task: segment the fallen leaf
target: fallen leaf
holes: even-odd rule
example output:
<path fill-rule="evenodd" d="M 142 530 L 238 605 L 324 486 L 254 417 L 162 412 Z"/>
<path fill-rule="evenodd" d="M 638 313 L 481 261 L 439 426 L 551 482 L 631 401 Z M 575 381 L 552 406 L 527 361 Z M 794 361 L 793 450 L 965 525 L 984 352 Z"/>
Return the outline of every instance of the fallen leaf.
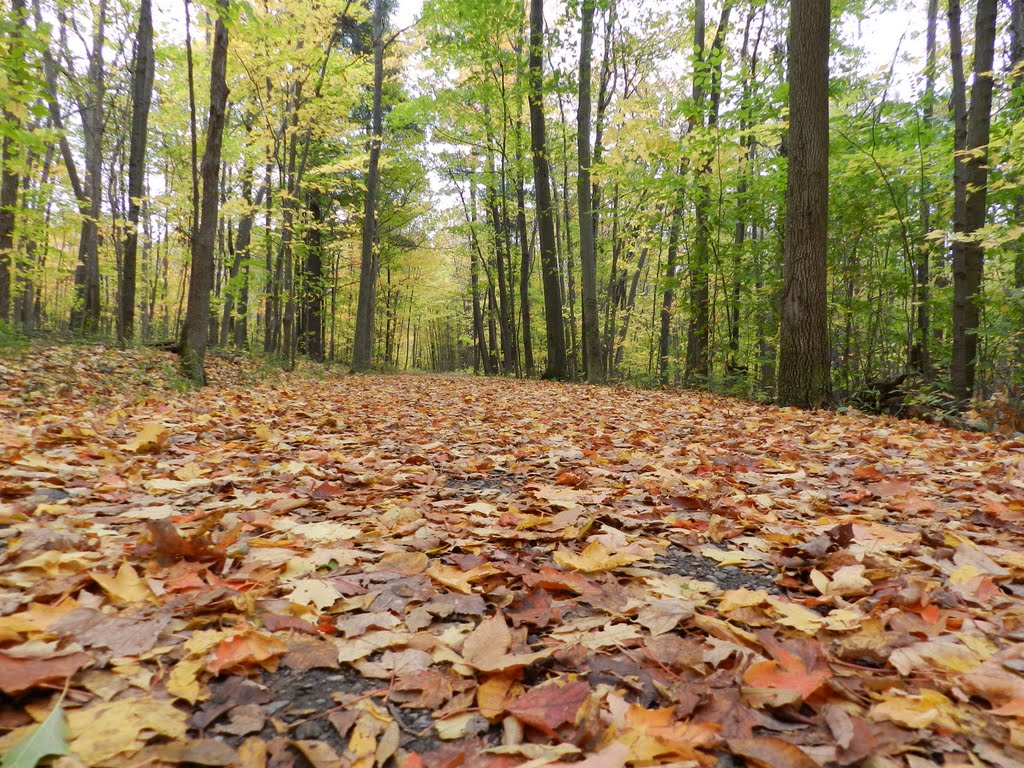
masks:
<path fill-rule="evenodd" d="M 0 768 L 34 768 L 44 758 L 69 754 L 69 749 L 66 739 L 68 729 L 62 705 L 58 703 L 40 724 L 27 727 L 27 732 L 0 757 Z"/>
<path fill-rule="evenodd" d="M 533 727 L 551 737 L 559 727 L 574 722 L 577 713 L 591 691 L 590 686 L 582 681 L 577 681 L 564 683 L 555 681 L 531 689 L 507 707 L 507 711 L 525 724 Z"/>
<path fill-rule="evenodd" d="M 32 689 L 48 683 L 63 682 L 92 661 L 92 657 L 82 652 L 47 658 L 33 659 L 16 658 L 0 651 L 0 690 L 9 695 L 18 695 Z"/>
<path fill-rule="evenodd" d="M 744 758 L 749 766 L 759 768 L 818 768 L 818 764 L 797 746 L 775 737 L 757 737 L 748 739 L 730 739 L 726 742 L 731 754 Z"/>

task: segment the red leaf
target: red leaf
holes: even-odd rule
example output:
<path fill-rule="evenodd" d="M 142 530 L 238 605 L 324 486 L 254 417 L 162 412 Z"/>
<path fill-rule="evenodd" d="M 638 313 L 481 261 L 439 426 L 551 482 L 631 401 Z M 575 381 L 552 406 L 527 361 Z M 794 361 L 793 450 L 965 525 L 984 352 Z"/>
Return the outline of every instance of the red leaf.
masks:
<path fill-rule="evenodd" d="M 508 707 L 508 711 L 523 723 L 536 728 L 548 736 L 553 736 L 556 729 L 566 724 L 575 722 L 576 714 L 590 693 L 590 686 L 582 681 L 576 681 L 561 686 L 557 682 L 544 684 L 529 691 Z"/>

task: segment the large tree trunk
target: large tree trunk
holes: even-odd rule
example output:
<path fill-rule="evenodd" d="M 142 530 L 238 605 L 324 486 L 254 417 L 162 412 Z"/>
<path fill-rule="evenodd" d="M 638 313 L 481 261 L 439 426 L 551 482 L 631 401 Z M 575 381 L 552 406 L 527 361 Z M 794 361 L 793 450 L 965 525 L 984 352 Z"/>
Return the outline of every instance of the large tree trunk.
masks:
<path fill-rule="evenodd" d="M 583 0 L 581 28 L 581 49 L 579 65 L 579 101 L 577 121 L 578 172 L 577 181 L 577 196 L 580 231 L 580 257 L 582 277 L 582 314 L 583 360 L 588 382 L 596 385 L 605 381 L 604 360 L 601 347 L 598 317 L 597 272 L 592 203 L 591 174 L 591 62 L 594 26 L 595 0 Z"/>
<path fill-rule="evenodd" d="M 784 239 L 784 257 L 777 398 L 779 405 L 815 408 L 825 406 L 831 398 L 828 338 L 827 296 L 827 242 L 829 117 L 828 102 L 828 61 L 830 30 L 830 0 L 794 0 L 790 5 L 789 50 L 790 125 L 788 141 L 789 161 L 786 200 L 787 206 Z"/>
<path fill-rule="evenodd" d="M 544 287 L 546 339 L 548 359 L 544 377 L 561 380 L 568 378 L 565 338 L 565 328 L 562 306 L 554 226 L 554 212 L 552 207 L 543 100 L 543 0 L 531 0 L 530 12 L 529 105 L 531 124 L 531 144 L 536 192 L 543 289 Z"/>
<path fill-rule="evenodd" d="M 119 290 L 118 339 L 123 342 L 130 340 L 134 335 L 138 234 L 145 178 L 145 158 L 149 112 L 151 103 L 154 69 L 153 29 L 150 0 L 140 0 L 140 8 L 134 68 L 132 78 L 132 117 L 130 141 L 128 176 L 128 221 L 123 253 L 123 262 Z"/>
<path fill-rule="evenodd" d="M 368 167 L 367 171 L 363 221 L 359 287 L 352 362 L 351 367 L 353 371 L 368 371 L 372 363 L 377 262 L 375 255 L 377 190 L 379 182 L 379 163 L 382 141 L 382 103 L 384 43 L 383 31 L 386 8 L 385 0 L 374 0 L 374 10 L 372 24 L 374 69 Z"/>
<path fill-rule="evenodd" d="M 202 202 L 200 212 L 200 223 L 192 250 L 192 266 L 189 284 L 188 301 L 182 336 L 182 354 L 185 373 L 198 386 L 206 383 L 204 366 L 210 327 L 210 295 L 213 282 L 214 252 L 217 229 L 221 152 L 228 91 L 226 76 L 228 36 L 225 20 L 228 10 L 228 0 L 218 0 L 218 10 L 213 39 L 210 85 L 210 101 L 206 145 L 201 166 L 202 188 Z"/>
<path fill-rule="evenodd" d="M 975 234 L 984 226 L 987 212 L 988 147 L 992 106 L 994 46 L 998 0 L 979 0 L 976 19 L 974 61 L 970 106 L 966 108 L 960 29 L 960 0 L 949 0 L 949 19 L 954 87 L 954 101 L 957 117 L 955 172 L 956 198 L 952 251 L 954 288 L 951 384 L 954 397 L 961 401 L 969 400 L 974 395 L 984 254 L 984 247 Z"/>

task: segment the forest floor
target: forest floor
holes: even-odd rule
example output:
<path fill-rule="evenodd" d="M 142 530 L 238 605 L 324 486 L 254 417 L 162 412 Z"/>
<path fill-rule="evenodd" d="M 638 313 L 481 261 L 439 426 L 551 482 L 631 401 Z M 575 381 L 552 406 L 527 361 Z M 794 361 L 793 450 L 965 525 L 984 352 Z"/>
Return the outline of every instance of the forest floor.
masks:
<path fill-rule="evenodd" d="M 44 756 L 68 752 L 59 766 L 446 766 L 606 768 L 655 765 L 796 768 L 819 766 L 1020 766 L 1024 759 L 1024 442 L 889 419 L 769 408 L 709 395 L 463 377 L 267 374 L 250 363 L 211 358 L 211 387 L 191 391 L 179 386 L 170 354 L 89 347 L 37 347 L 0 358 L 0 752 L 4 768 L 30 768 Z"/>

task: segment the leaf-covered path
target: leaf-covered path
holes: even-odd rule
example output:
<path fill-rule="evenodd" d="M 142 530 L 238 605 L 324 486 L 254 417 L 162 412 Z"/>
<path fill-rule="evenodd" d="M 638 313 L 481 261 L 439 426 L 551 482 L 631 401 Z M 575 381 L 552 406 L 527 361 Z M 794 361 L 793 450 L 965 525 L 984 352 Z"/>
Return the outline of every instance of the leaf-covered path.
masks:
<path fill-rule="evenodd" d="M 57 706 L 69 725 L 67 765 L 420 766 L 625 765 L 846 766 L 1018 765 L 1024 758 L 1024 444 L 907 422 L 767 408 L 707 395 L 437 376 L 250 378 L 239 365 L 214 360 L 211 388 L 179 393 L 158 385 L 172 359 L 155 353 L 47 348 L 0 365 L 0 755 L 21 745 L 24 766 L 62 746 L 57 717 L 33 731 Z"/>

